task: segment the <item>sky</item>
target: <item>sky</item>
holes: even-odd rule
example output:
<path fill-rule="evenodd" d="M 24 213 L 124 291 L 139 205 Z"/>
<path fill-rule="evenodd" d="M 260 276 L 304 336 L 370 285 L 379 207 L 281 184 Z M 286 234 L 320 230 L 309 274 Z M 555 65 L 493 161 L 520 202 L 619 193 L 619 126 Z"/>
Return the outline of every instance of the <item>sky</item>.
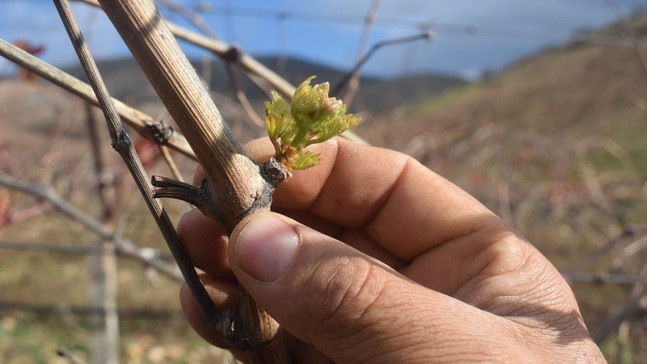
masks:
<path fill-rule="evenodd" d="M 431 72 L 448 74 L 475 80 L 485 72 L 500 70 L 515 60 L 547 47 L 563 44 L 583 30 L 594 29 L 616 20 L 619 14 L 627 14 L 640 7 L 647 7 L 647 1 L 643 0 L 380 0 L 376 17 L 368 39 L 368 48 L 379 42 L 431 32 L 433 38 L 378 49 L 361 70 L 366 74 L 382 77 L 393 77 Z M 253 56 L 275 55 L 296 57 L 345 70 L 350 69 L 356 61 L 365 17 L 377 0 L 333 0 L 319 1 L 285 0 L 173 0 L 193 11 L 197 9 L 217 36 L 228 43 L 234 43 Z M 51 0 L 0 0 L 0 38 L 10 41 L 21 39 L 46 47 L 41 59 L 58 66 L 67 66 L 79 63 Z M 96 59 L 128 57 L 128 50 L 104 14 L 88 5 L 72 2 L 72 8 Z M 161 3 L 159 7 L 165 18 L 184 26 L 193 26 Z M 189 57 L 203 57 L 207 52 L 181 43 Z M 15 68 L 5 60 L 0 60 L 0 74 L 12 73 Z"/>

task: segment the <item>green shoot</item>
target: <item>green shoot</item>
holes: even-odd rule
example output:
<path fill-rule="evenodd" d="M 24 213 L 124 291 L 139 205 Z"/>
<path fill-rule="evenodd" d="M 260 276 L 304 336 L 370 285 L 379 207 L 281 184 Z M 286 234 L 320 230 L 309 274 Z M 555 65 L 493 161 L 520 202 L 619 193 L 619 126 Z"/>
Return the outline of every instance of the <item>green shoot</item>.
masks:
<path fill-rule="evenodd" d="M 318 154 L 302 150 L 310 145 L 323 142 L 345 131 L 359 122 L 359 118 L 346 113 L 346 105 L 341 101 L 328 96 L 329 86 L 327 82 L 310 86 L 310 81 L 316 77 L 312 76 L 307 79 L 296 89 L 290 105 L 275 92 L 272 92 L 272 100 L 264 103 L 268 134 L 276 152 L 274 158 L 289 170 L 302 170 L 316 165 L 320 162 Z"/>

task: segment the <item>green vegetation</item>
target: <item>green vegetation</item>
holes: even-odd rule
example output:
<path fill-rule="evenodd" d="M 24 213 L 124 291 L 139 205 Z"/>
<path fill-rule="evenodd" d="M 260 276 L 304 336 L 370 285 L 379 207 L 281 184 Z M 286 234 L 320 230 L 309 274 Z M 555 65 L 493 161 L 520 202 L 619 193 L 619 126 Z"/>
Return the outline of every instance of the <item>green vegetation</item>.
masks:
<path fill-rule="evenodd" d="M 264 103 L 264 107 L 266 118 L 266 125 L 269 137 L 276 151 L 275 157 L 278 162 L 284 164 L 288 170 L 302 170 L 319 164 L 319 158 L 316 153 L 301 150 L 312 144 L 321 143 L 347 130 L 358 123 L 360 119 L 346 113 L 347 107 L 339 100 L 328 96 L 330 86 L 327 82 L 310 87 L 310 81 L 316 77 L 311 76 L 302 83 L 295 91 L 290 105 L 275 92 L 272 92 L 272 100 Z"/>

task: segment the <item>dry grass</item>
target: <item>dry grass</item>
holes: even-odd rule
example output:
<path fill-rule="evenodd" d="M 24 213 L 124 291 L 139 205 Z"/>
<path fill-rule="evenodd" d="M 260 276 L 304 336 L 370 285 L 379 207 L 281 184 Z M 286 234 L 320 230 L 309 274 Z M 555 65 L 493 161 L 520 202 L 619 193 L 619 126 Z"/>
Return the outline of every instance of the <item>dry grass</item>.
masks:
<path fill-rule="evenodd" d="M 91 256 L 5 250 L 0 250 L 0 363 L 65 363 L 69 361 L 56 357 L 56 350 L 63 348 L 85 360 L 89 360 L 93 315 L 88 315 L 90 278 L 89 273 L 94 260 Z M 97 217 L 99 200 L 94 192 L 97 179 L 94 173 L 84 117 L 84 105 L 80 100 L 42 81 L 27 83 L 20 80 L 4 80 L 0 85 L 0 124 L 3 131 L 0 135 L 0 170 L 23 180 L 40 185 L 52 185 L 57 192 L 82 209 Z M 206 362 L 232 362 L 229 355 L 203 342 L 190 328 L 181 314 L 178 297 L 180 286 L 175 282 L 135 262 L 119 258 L 119 305 L 125 312 L 121 320 L 121 359 L 126 363 L 174 362 L 181 363 Z M 90 246 L 97 243 L 97 237 L 78 223 L 53 210 L 0 228 L 0 241 L 41 242 L 64 245 Z M 105 135 L 104 151 L 110 171 L 116 179 L 124 179 L 120 191 L 124 202 L 120 210 L 125 236 L 139 245 L 166 250 L 164 242 L 119 160 Z M 10 212 L 18 215 L 41 203 L 29 196 L 0 187 L 0 194 L 9 202 Z M 177 220 L 188 206 L 170 201 L 167 207 L 172 218 Z M 183 171 L 189 179 L 196 165 L 179 156 Z M 163 165 L 153 165 L 151 172 L 169 174 Z M 29 304 L 31 308 L 18 308 L 10 304 Z"/>
<path fill-rule="evenodd" d="M 647 211 L 645 121 L 647 114 L 647 76 L 634 49 L 574 45 L 565 49 L 551 50 L 511 67 L 508 71 L 479 84 L 452 91 L 399 115 L 388 115 L 363 125 L 358 132 L 373 143 L 407 152 L 469 191 L 519 230 L 563 271 L 570 271 L 581 260 L 632 226 L 646 224 Z M 574 288 L 590 328 L 595 334 L 610 315 L 625 304 L 631 286 L 575 284 Z M 647 260 L 647 249 L 638 247 L 644 237 L 628 238 L 598 260 L 586 271 L 639 274 Z M 602 346 L 610 359 L 624 358 L 626 362 L 647 362 L 647 353 L 638 348 L 646 347 L 644 318 L 634 317 L 634 325 L 629 325 L 622 345 L 613 337 Z"/>
<path fill-rule="evenodd" d="M 396 109 L 387 115 L 364 117 L 364 123 L 355 130 L 372 143 L 406 152 L 475 195 L 525 235 L 563 271 L 569 271 L 578 262 L 632 225 L 644 225 L 647 214 L 646 172 L 647 151 L 643 126 L 647 111 L 647 77 L 633 49 L 573 46 L 566 49 L 548 51 L 480 84 L 467 86 L 413 107 Z M 0 170 L 37 184 L 52 184 L 59 193 L 85 210 L 96 214 L 97 202 L 91 191 L 95 181 L 84 123 L 82 102 L 44 82 L 26 83 L 16 80 L 0 81 Z M 19 310 L 0 310 L 0 362 L 23 363 L 56 363 L 55 350 L 62 346 L 87 359 L 91 324 L 87 315 L 74 313 L 73 308 L 88 305 L 88 257 L 0 250 L 0 301 L 52 305 L 58 310 L 48 314 Z M 123 317 L 121 325 L 121 353 L 123 362 L 221 362 L 221 352 L 201 341 L 178 314 L 177 283 L 154 275 L 135 262 L 119 259 L 119 304 L 123 307 L 163 313 L 162 319 Z M 97 239 L 78 224 L 52 211 L 43 215 L 0 229 L 1 239 L 87 245 L 95 244 Z M 626 302 L 629 286 L 577 284 L 573 286 L 590 329 L 595 333 L 608 316 Z M 165 249 L 164 244 L 140 202 L 132 185 L 122 188 L 124 203 L 120 215 L 128 217 L 124 235 L 140 245 Z M 639 249 L 640 239 L 626 239 L 586 270 L 638 274 L 647 258 L 647 249 Z M 602 345 L 609 359 L 623 358 L 627 362 L 646 362 L 644 316 L 628 327 L 626 338 L 614 336 Z M 32 198 L 0 188 L 0 199 L 9 197 L 12 212 L 24 211 L 37 203 Z M 236 134 L 244 141 L 260 135 L 259 129 L 244 126 L 240 112 L 232 117 Z M 110 156 L 109 168 L 118 178 L 124 171 L 106 139 L 106 155 Z M 180 204 L 170 204 L 170 212 L 175 220 L 187 208 Z M 182 159 L 181 166 L 188 179 L 195 164 Z M 146 111 L 154 115 L 162 110 L 147 102 Z M 156 173 L 169 174 L 164 167 L 156 165 Z"/>

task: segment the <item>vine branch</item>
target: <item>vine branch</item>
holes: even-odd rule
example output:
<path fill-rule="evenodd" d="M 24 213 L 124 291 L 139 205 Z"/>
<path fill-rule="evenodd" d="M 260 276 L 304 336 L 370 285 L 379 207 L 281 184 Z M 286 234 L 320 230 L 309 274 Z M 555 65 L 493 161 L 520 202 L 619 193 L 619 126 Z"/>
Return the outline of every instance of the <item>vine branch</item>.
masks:
<path fill-rule="evenodd" d="M 21 181 L 6 175 L 0 173 L 0 185 L 17 190 L 48 202 L 52 206 L 66 215 L 79 222 L 99 236 L 101 239 L 114 241 L 118 252 L 133 258 L 145 264 L 153 267 L 175 280 L 181 282 L 185 281 L 182 277 L 178 275 L 174 268 L 158 260 L 146 249 L 141 249 L 137 247 L 130 241 L 120 237 L 109 231 L 97 220 L 79 209 L 61 197 L 51 188 L 39 186 Z"/>
<path fill-rule="evenodd" d="M 281 96 L 290 99 L 297 88 L 291 84 L 282 77 L 236 46 L 232 46 L 220 40 L 199 34 L 190 30 L 167 21 L 166 24 L 171 32 L 175 37 L 212 52 L 221 59 L 228 63 L 234 64 L 241 68 L 250 78 L 254 82 L 267 92 L 272 89 L 279 93 Z M 351 131 L 345 131 L 342 136 L 354 142 L 362 144 L 369 144 L 364 139 Z M 75 0 L 94 6 L 102 7 L 97 0 Z M 263 83 L 269 84 L 269 88 L 260 86 Z"/>
<path fill-rule="evenodd" d="M 91 103 L 96 106 L 100 105 L 90 85 L 20 49 L 0 38 L 0 55 L 17 64 L 37 74 L 43 78 Z M 127 123 L 137 131 L 140 135 L 153 142 L 157 142 L 156 138 L 148 129 L 148 125 L 156 123 L 154 118 L 142 112 L 130 107 L 118 100 L 111 99 L 121 119 Z M 195 160 L 195 156 L 185 139 L 181 134 L 175 132 L 167 136 L 166 144 L 171 148 Z"/>
<path fill-rule="evenodd" d="M 55 0 L 56 6 L 70 38 L 94 91 L 105 116 L 113 147 L 121 156 L 127 166 L 170 249 L 191 291 L 199 302 L 204 315 L 214 322 L 221 322 L 224 313 L 216 307 L 210 299 L 195 270 L 191 261 L 162 205 L 153 195 L 153 190 L 148 181 L 149 179 L 137 155 L 129 136 L 126 132 L 108 92 L 71 11 L 69 4 L 66 0 Z"/>
<path fill-rule="evenodd" d="M 218 219 L 230 230 L 246 215 L 261 209 L 269 209 L 273 187 L 264 177 L 259 166 L 246 156 L 222 119 L 209 94 L 180 48 L 152 1 L 100 1 L 102 7 L 126 43 L 163 103 L 184 134 L 195 153 L 205 172 L 211 205 L 216 206 Z M 234 310 L 210 310 L 215 316 L 206 318 L 229 344 L 240 350 L 246 351 L 248 362 L 284 363 L 289 361 L 278 330 L 278 324 L 257 306 L 241 286 L 241 304 Z M 185 276 L 196 275 L 195 269 L 184 269 L 188 261 L 175 232 L 158 202 L 154 200 L 152 190 L 143 188 L 141 168 L 134 169 L 129 165 L 156 219 L 165 221 L 159 225 L 165 236 L 169 235 L 173 240 L 171 248 Z M 115 148 L 125 157 L 133 148 L 128 144 L 127 135 L 114 126 L 111 134 Z M 94 87 L 100 101 L 107 94 L 92 60 L 88 53 L 85 68 L 92 71 L 88 78 L 97 78 Z M 81 48 L 87 48 L 81 41 L 80 32 L 69 32 L 81 59 L 85 58 Z M 119 120 L 110 103 L 102 104 L 107 118 L 113 123 Z M 194 295 L 206 293 L 203 286 L 192 288 Z M 206 297 L 195 296 L 199 303 Z"/>
<path fill-rule="evenodd" d="M 361 68 L 373 55 L 376 51 L 383 47 L 388 46 L 411 42 L 424 39 L 432 39 L 432 32 L 426 32 L 420 34 L 399 38 L 392 39 L 381 41 L 373 45 L 366 54 L 357 61 L 355 65 L 335 86 L 331 92 L 331 95 L 336 96 L 347 86 L 354 75 L 358 74 Z"/>

